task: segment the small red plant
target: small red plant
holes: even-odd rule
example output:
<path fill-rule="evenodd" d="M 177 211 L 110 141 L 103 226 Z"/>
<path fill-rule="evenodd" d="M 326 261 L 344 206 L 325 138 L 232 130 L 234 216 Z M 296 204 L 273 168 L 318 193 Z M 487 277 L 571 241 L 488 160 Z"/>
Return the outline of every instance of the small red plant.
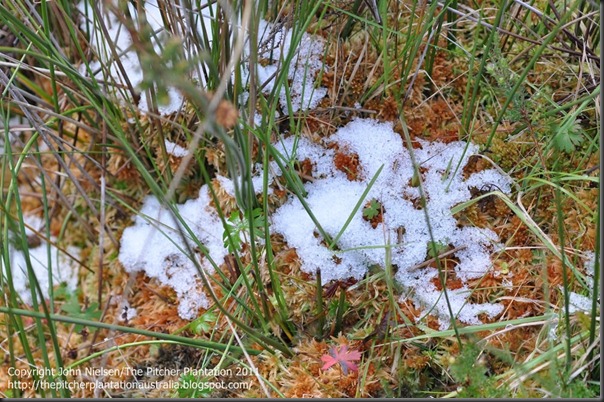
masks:
<path fill-rule="evenodd" d="M 338 363 L 339 363 L 345 376 L 348 375 L 348 370 L 358 371 L 358 366 L 353 362 L 361 359 L 361 353 L 357 350 L 347 351 L 347 345 L 341 345 L 339 348 L 335 347 L 330 348 L 330 353 L 322 356 L 321 359 L 324 363 L 322 370 L 326 370 Z"/>

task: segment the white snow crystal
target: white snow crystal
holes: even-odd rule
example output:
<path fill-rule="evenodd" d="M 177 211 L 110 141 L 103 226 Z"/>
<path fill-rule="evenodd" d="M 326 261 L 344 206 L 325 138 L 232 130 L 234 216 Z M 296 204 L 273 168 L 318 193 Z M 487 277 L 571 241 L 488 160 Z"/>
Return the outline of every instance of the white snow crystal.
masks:
<path fill-rule="evenodd" d="M 137 312 L 136 308 L 131 307 L 127 299 L 120 296 L 117 297 L 119 303 L 117 311 L 118 315 L 118 320 L 123 322 L 127 322 L 137 316 Z"/>
<path fill-rule="evenodd" d="M 143 71 L 130 34 L 117 17 L 109 11 L 103 14 L 107 35 L 97 26 L 92 27 L 90 42 L 98 54 L 100 60 L 88 64 L 97 78 L 104 79 L 101 65 L 108 65 L 111 77 L 118 83 L 124 86 L 128 80 L 137 90 L 143 81 Z M 287 75 L 293 112 L 316 107 L 319 102 L 327 93 L 327 88 L 315 88 L 314 79 L 318 71 L 322 69 L 323 42 L 322 38 L 304 33 L 298 47 L 292 49 L 293 55 Z M 279 63 L 289 56 L 292 40 L 292 32 L 282 27 L 277 29 L 273 24 L 260 20 L 259 35 L 260 57 L 270 61 L 268 65 L 258 67 L 258 82 L 267 84 L 263 89 L 268 92 L 274 88 L 276 75 L 282 67 Z M 146 0 L 143 5 L 146 20 L 155 34 L 151 39 L 155 52 L 161 55 L 165 42 L 172 34 L 165 28 L 161 12 L 156 0 Z M 212 43 L 211 21 L 216 11 L 216 4 L 206 4 L 202 3 L 201 18 L 197 18 L 196 25 L 189 29 L 196 29 L 199 37 L 207 37 Z M 174 87 L 168 87 L 168 103 L 158 105 L 159 113 L 165 115 L 180 110 L 184 98 Z M 200 58 L 193 46 L 183 43 L 183 50 L 189 60 L 194 60 Z M 80 1 L 78 8 L 92 24 L 91 8 L 86 9 L 85 1 Z M 249 74 L 245 61 L 249 56 L 247 46 L 243 55 L 243 82 L 247 81 Z M 150 107 L 145 96 L 141 96 L 138 108 L 144 112 L 148 112 Z M 286 88 L 282 88 L 279 97 L 282 108 L 287 109 Z M 192 70 L 189 78 L 205 85 L 205 78 Z M 135 19 L 140 16 L 135 6 L 128 4 L 128 11 Z M 113 46 L 119 56 L 119 61 L 123 67 L 123 72 L 114 60 L 114 55 L 110 50 Z M 243 93 L 240 99 L 244 103 L 249 94 Z M 80 72 L 86 74 L 85 65 L 81 65 Z"/>
<path fill-rule="evenodd" d="M 102 64 L 107 64 L 112 78 L 120 84 L 125 84 L 128 79 L 136 89 L 143 81 L 143 73 L 139 59 L 133 47 L 132 39 L 128 31 L 113 13 L 108 12 L 103 15 L 108 35 L 107 37 L 99 27 L 93 27 L 90 40 L 93 47 L 99 54 L 100 61 L 91 61 L 90 66 L 93 71 L 99 70 Z M 156 0 L 149 0 L 143 3 L 146 20 L 153 31 L 161 33 L 156 38 L 166 38 L 168 34 L 165 29 L 161 13 Z M 175 88 L 168 88 L 169 101 L 165 104 L 158 105 L 159 113 L 164 114 L 169 114 L 180 109 L 183 101 L 182 95 Z M 119 60 L 127 77 L 123 77 L 121 70 L 113 59 L 113 54 L 107 49 L 111 49 L 110 42 L 114 43 L 116 52 L 120 55 Z M 141 96 L 139 105 L 140 111 L 149 112 L 146 96 Z M 160 40 L 152 39 L 155 52 L 161 53 L 163 45 Z M 130 14 L 136 18 L 138 12 L 132 4 L 128 5 Z M 79 10 L 86 16 L 85 0 L 78 4 Z M 103 79 L 102 71 L 95 75 L 98 79 Z M 80 72 L 85 73 L 85 65 L 80 65 Z M 87 10 L 91 14 L 90 5 Z M 92 16 L 87 17 L 92 21 Z"/>
<path fill-rule="evenodd" d="M 584 266 L 586 274 L 586 279 L 588 288 L 589 296 L 584 296 L 574 292 L 569 292 L 569 313 L 573 313 L 579 311 L 587 312 L 587 313 L 591 312 L 593 292 L 593 278 L 596 261 L 595 258 L 595 253 L 590 251 L 590 252 L 585 253 L 584 262 Z M 600 297 L 598 294 L 598 302 L 600 301 Z M 562 286 L 559 290 L 563 291 Z"/>
<path fill-rule="evenodd" d="M 417 201 L 420 195 L 418 188 L 412 187 L 413 167 L 409 153 L 390 124 L 367 119 L 356 119 L 327 139 L 323 147 L 304 138 L 289 137 L 274 144 L 284 166 L 307 159 L 311 161 L 314 180 L 304 184 L 306 193 L 305 201 L 328 240 L 297 197 L 292 197 L 269 217 L 271 232 L 279 232 L 300 257 L 303 271 L 314 274 L 320 269 L 323 283 L 350 277 L 361 279 L 370 265 L 384 265 L 388 247 L 392 262 L 397 268 L 396 278 L 403 286 L 419 308 L 438 317 L 443 328 L 450 324 L 449 310 L 443 294 L 432 283 L 438 272 L 432 268 L 417 269 L 416 265 L 426 261 L 431 241 L 457 248 L 455 255 L 459 261 L 454 270 L 462 285 L 459 289 L 448 291 L 451 308 L 456 318 L 467 324 L 480 324 L 479 314 L 492 318 L 501 313 L 504 306 L 496 303 L 472 304 L 468 299 L 472 291 L 467 284 L 469 280 L 482 277 L 491 267 L 491 255 L 502 247 L 496 234 L 490 229 L 471 227 L 458 227 L 450 208 L 471 198 L 469 187 L 486 185 L 495 186 L 504 192 L 509 192 L 511 180 L 493 168 L 475 173 L 465 180 L 462 175 L 463 167 L 478 147 L 461 141 L 448 144 L 421 141 L 421 148 L 414 150 L 416 162 L 420 164 L 427 205 L 425 212 Z M 153 197 L 148 197 L 133 226 L 124 231 L 119 258 L 128 271 L 143 270 L 150 276 L 174 288 L 179 298 L 179 314 L 186 319 L 196 318 L 199 308 L 207 308 L 209 303 L 202 290 L 196 267 L 184 253 L 185 246 L 172 215 Z M 176 207 L 194 236 L 208 249 L 211 259 L 218 265 L 222 264 L 227 253 L 222 240 L 223 227 L 215 210 L 211 208 L 208 189 L 206 185 L 201 188 L 199 198 Z M 336 169 L 334 144 L 340 152 L 357 155 L 359 162 L 358 180 L 350 182 L 345 172 Z M 364 205 L 371 200 L 377 200 L 383 212 L 383 221 L 374 228 L 363 216 Z M 218 175 L 217 180 L 227 193 L 233 195 L 234 189 L 230 179 Z M 269 182 L 283 173 L 274 160 L 270 165 Z M 263 172 L 258 167 L 253 179 L 256 191 L 261 191 Z M 202 259 L 204 269 L 211 273 L 213 268 L 206 259 Z M 337 244 L 330 248 L 328 243 L 337 237 Z M 374 183 L 364 198 L 364 193 L 373 179 Z M 426 214 L 431 228 L 429 232 Z"/>
<path fill-rule="evenodd" d="M 590 313 L 592 306 L 592 298 L 584 296 L 574 292 L 569 292 L 569 314 L 572 314 L 578 311 L 586 312 Z"/>
<path fill-rule="evenodd" d="M 586 281 L 590 294 L 593 292 L 593 278 L 596 265 L 596 260 L 594 252 L 591 251 L 586 253 L 584 260 L 584 267 L 586 275 L 585 277 Z"/>

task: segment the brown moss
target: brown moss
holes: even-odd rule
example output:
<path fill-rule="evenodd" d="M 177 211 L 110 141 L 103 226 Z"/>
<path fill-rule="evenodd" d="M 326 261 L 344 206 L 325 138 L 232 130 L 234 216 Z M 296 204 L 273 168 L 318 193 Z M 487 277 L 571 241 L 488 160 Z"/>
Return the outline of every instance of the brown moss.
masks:
<path fill-rule="evenodd" d="M 360 180 L 360 164 L 358 154 L 354 153 L 346 153 L 340 150 L 336 150 L 334 157 L 334 164 L 337 169 L 345 173 L 349 181 L 353 181 Z"/>
<path fill-rule="evenodd" d="M 534 239 L 532 233 L 524 223 L 517 215 L 513 215 L 507 222 L 506 224 L 502 226 L 501 231 L 499 235 L 502 240 L 510 244 L 513 244 L 519 246 L 527 246 L 533 243 Z"/>
<path fill-rule="evenodd" d="M 332 110 L 326 109 L 329 105 L 329 99 L 323 99 L 322 101 L 324 109 L 319 109 L 311 111 L 304 117 L 302 115 L 303 123 L 303 135 L 314 142 L 319 142 L 323 138 L 328 137 L 337 131 L 338 127 L 342 126 L 345 119 Z"/>
<path fill-rule="evenodd" d="M 445 284 L 448 290 L 455 290 L 459 289 L 463 287 L 463 282 L 458 278 L 456 276 L 454 271 L 447 271 L 446 277 Z M 437 290 L 440 291 L 442 290 L 442 284 L 440 279 L 437 275 L 430 281 Z"/>
<path fill-rule="evenodd" d="M 216 208 L 215 201 L 217 200 L 221 211 L 227 218 L 234 211 L 238 211 L 237 202 L 234 196 L 232 195 L 223 187 L 221 182 L 217 179 L 212 179 L 212 187 L 216 195 L 216 200 L 211 196 L 209 207 Z"/>
<path fill-rule="evenodd" d="M 396 100 L 393 96 L 389 96 L 383 100 L 381 110 L 379 110 L 378 117 L 379 118 L 386 121 L 393 121 L 398 120 L 399 114 L 398 102 Z"/>
<path fill-rule="evenodd" d="M 467 285 L 472 290 L 469 298 L 467 299 L 472 303 L 490 303 L 495 295 L 502 291 L 502 282 L 503 276 L 490 270 L 487 274 L 480 278 L 468 281 Z"/>
<path fill-rule="evenodd" d="M 307 158 L 303 160 L 304 161 L 294 163 L 294 166 L 296 170 L 304 182 L 312 181 L 313 179 L 312 173 L 313 169 L 313 165 L 310 159 Z"/>
<path fill-rule="evenodd" d="M 462 176 L 465 180 L 469 178 L 472 174 L 488 169 L 492 167 L 488 161 L 484 158 L 479 155 L 471 155 L 467 163 L 462 170 Z"/>
<path fill-rule="evenodd" d="M 410 347 L 403 350 L 403 365 L 406 369 L 415 370 L 422 370 L 428 365 L 430 361 L 429 357 L 421 353 L 421 349 L 414 347 Z"/>

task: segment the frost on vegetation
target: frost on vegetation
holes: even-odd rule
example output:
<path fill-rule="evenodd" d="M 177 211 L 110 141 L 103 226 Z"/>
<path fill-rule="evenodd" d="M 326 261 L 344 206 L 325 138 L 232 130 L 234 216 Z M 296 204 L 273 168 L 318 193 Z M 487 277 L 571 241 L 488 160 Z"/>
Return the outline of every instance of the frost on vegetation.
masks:
<path fill-rule="evenodd" d="M 383 165 L 383 169 L 363 202 L 373 199 L 378 200 L 383 209 L 383 221 L 374 228 L 363 217 L 360 207 L 337 242 L 337 250 L 329 248 L 299 200 L 293 197 L 272 216 L 272 230 L 281 233 L 290 246 L 295 247 L 302 262 L 302 269 L 313 275 L 320 268 L 323 282 L 351 277 L 360 279 L 371 265 L 384 265 L 387 246 L 391 252 L 391 263 L 399 267 L 395 278 L 407 288 L 413 290 L 413 298 L 418 306 L 439 315 L 443 327 L 449 324 L 449 314 L 443 294 L 431 282 L 438 272 L 433 269 L 414 269 L 418 265 L 428 258 L 428 247 L 432 241 L 461 249 L 455 253 L 460 262 L 455 269 L 457 277 L 465 284 L 460 289 L 448 291 L 453 310 L 461 321 L 471 324 L 481 323 L 477 317 L 481 312 L 492 318 L 503 310 L 500 304 L 472 304 L 466 299 L 472 292 L 466 285 L 468 280 L 483 276 L 491 266 L 490 254 L 499 249 L 498 237 L 492 230 L 473 227 L 458 227 L 451 211 L 452 207 L 471 198 L 470 186 L 481 188 L 484 184 L 495 185 L 505 192 L 509 192 L 511 180 L 494 169 L 485 170 L 472 175 L 465 181 L 462 176 L 462 170 L 471 155 L 479 150 L 475 145 L 458 142 L 447 144 L 421 141 L 421 149 L 414 150 L 414 155 L 421 168 L 424 188 L 427 201 L 427 212 L 419 208 L 420 188 L 412 186 L 413 168 L 410 156 L 399 135 L 394 132 L 391 125 L 370 120 L 356 119 L 327 140 L 342 152 L 358 155 L 360 180 L 350 181 L 345 173 L 336 168 L 333 149 L 320 147 L 303 138 L 299 139 L 295 152 L 297 160 L 310 159 L 313 164 L 315 181 L 305 185 L 307 193 L 306 201 L 321 226 L 332 239 L 339 233 L 374 176 Z M 287 139 L 278 145 L 284 154 L 294 154 L 294 139 Z M 431 237 L 425 215 L 429 217 L 433 237 Z"/>
<path fill-rule="evenodd" d="M 591 311 L 593 302 L 591 298 L 579 294 L 574 292 L 569 292 L 569 307 L 568 305 L 569 314 L 572 314 L 578 311 L 586 312 L 588 313 Z M 559 291 L 564 291 L 561 287 Z"/>
<path fill-rule="evenodd" d="M 185 319 L 194 319 L 199 309 L 208 307 L 209 303 L 202 289 L 202 282 L 195 264 L 187 256 L 188 252 L 179 227 L 172 213 L 161 205 L 157 198 L 150 196 L 145 201 L 142 208 L 136 217 L 134 225 L 125 229 L 121 241 L 119 259 L 128 273 L 143 270 L 151 278 L 155 278 L 161 283 L 173 288 L 180 300 L 178 310 L 180 316 Z M 198 198 L 176 206 L 178 212 L 192 233 L 186 233 L 188 246 L 193 250 L 197 250 L 196 243 L 192 240 L 193 236 L 207 248 L 211 259 L 218 265 L 222 264 L 227 253 L 222 240 L 223 226 L 217 213 L 210 205 L 211 198 L 207 184 L 200 189 Z M 201 265 L 209 274 L 215 270 L 209 260 L 198 253 L 195 257 L 201 261 Z"/>
<path fill-rule="evenodd" d="M 586 273 L 586 278 L 587 284 L 590 294 L 593 292 L 593 278 L 596 267 L 596 256 L 594 252 L 590 251 L 586 253 L 584 260 L 584 269 Z"/>
<path fill-rule="evenodd" d="M 49 298 L 49 288 L 64 284 L 66 289 L 72 292 L 76 290 L 78 278 L 78 263 L 72 258 L 78 258 L 80 252 L 79 248 L 72 246 L 61 249 L 42 240 L 38 246 L 27 249 L 32 270 L 45 298 Z M 32 305 L 31 288 L 35 285 L 30 281 L 26 256 L 20 248 L 20 242 L 17 241 L 16 236 L 11 236 L 15 245 L 9 245 L 10 273 L 12 277 L 12 282 L 15 290 L 25 304 Z M 24 220 L 27 237 L 37 238 L 35 233 L 42 229 L 44 223 L 40 218 L 32 216 L 24 216 Z M 8 272 L 3 259 L 0 263 L 2 268 L 2 275 L 7 277 Z M 49 272 L 52 272 L 52 282 L 49 281 Z M 57 241 L 53 236 L 50 243 Z"/>
<path fill-rule="evenodd" d="M 91 7 L 86 8 L 85 0 L 79 3 L 78 7 L 92 28 L 90 42 L 99 56 L 99 60 L 90 62 L 90 67 L 96 78 L 105 79 L 101 67 L 106 64 L 109 68 L 109 73 L 114 81 L 124 86 L 128 80 L 136 89 L 143 81 L 143 71 L 129 32 L 112 12 L 103 13 L 103 21 L 108 31 L 106 36 L 98 25 L 94 26 Z M 323 42 L 321 38 L 304 33 L 300 42 L 292 51 L 293 55 L 287 76 L 293 112 L 303 109 L 314 108 L 327 92 L 325 88 L 314 88 L 314 77 L 323 66 L 321 59 L 323 52 Z M 274 88 L 277 72 L 282 70 L 284 59 L 288 57 L 292 42 L 292 31 L 261 20 L 259 28 L 259 59 L 266 61 L 266 65 L 258 65 L 258 83 L 265 84 L 264 91 L 269 92 Z M 171 34 L 166 29 L 156 0 L 149 0 L 143 3 L 146 20 L 154 33 L 151 40 L 156 53 L 161 55 L 166 42 Z M 202 18 L 196 18 L 196 29 L 199 37 L 208 37 L 212 42 L 210 29 L 216 6 L 204 7 L 201 13 Z M 169 101 L 158 106 L 160 113 L 165 115 L 180 110 L 184 97 L 174 88 L 168 88 Z M 242 58 L 242 70 L 244 83 L 249 77 L 249 53 L 247 45 Z M 188 59 L 192 60 L 200 57 L 192 45 L 183 44 Z M 287 109 L 287 98 L 285 88 L 281 88 L 279 98 L 283 109 Z M 197 68 L 191 68 L 192 73 L 189 78 L 197 81 L 204 85 L 205 78 L 196 73 Z M 141 111 L 148 112 L 149 108 L 146 97 L 142 95 L 138 106 Z M 119 60 L 127 77 L 123 77 L 123 73 L 110 50 L 113 45 L 120 56 Z M 128 11 L 136 19 L 139 14 L 134 5 L 129 3 Z M 81 73 L 87 73 L 85 64 L 80 67 Z M 246 100 L 247 92 L 241 99 Z M 86 28 L 86 22 L 81 27 Z"/>

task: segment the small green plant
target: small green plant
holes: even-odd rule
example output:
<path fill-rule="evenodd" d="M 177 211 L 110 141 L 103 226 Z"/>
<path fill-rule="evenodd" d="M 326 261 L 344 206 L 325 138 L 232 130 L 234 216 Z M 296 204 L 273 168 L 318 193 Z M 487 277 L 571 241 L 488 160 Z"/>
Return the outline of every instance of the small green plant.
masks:
<path fill-rule="evenodd" d="M 189 327 L 194 334 L 199 335 L 205 334 L 210 332 L 214 326 L 217 318 L 216 314 L 212 311 L 208 311 L 192 322 Z"/>
<path fill-rule="evenodd" d="M 223 241 L 225 246 L 231 253 L 241 249 L 242 242 L 246 242 L 249 240 L 250 224 L 246 216 L 242 218 L 239 211 L 233 211 L 230 215 L 223 234 Z M 256 239 L 257 238 L 264 238 L 265 216 L 260 208 L 252 210 L 252 223 Z"/>
<path fill-rule="evenodd" d="M 61 310 L 66 313 L 71 317 L 80 318 L 92 321 L 98 321 L 100 318 L 102 313 L 99 309 L 99 304 L 95 302 L 89 304 L 85 303 L 83 310 L 78 298 L 82 291 L 78 290 L 74 293 L 65 292 L 64 294 L 66 302 L 61 306 Z M 79 333 L 83 329 L 83 325 L 76 324 L 74 330 Z"/>
<path fill-rule="evenodd" d="M 553 138 L 553 142 L 555 149 L 561 152 L 570 153 L 574 152 L 579 145 L 584 141 L 584 138 L 580 124 L 573 118 L 571 119 L 566 119 L 561 125 L 553 124 L 551 126 L 551 132 L 555 133 Z"/>
<path fill-rule="evenodd" d="M 364 207 L 363 212 L 363 216 L 369 220 L 373 219 L 374 218 L 379 215 L 382 206 L 381 205 L 377 200 L 373 199 Z"/>
<path fill-rule="evenodd" d="M 599 384 L 593 383 L 586 381 L 582 375 L 577 376 L 571 380 L 566 378 L 563 367 L 559 364 L 554 362 L 548 369 L 538 373 L 534 376 L 534 380 L 541 388 L 547 389 L 551 398 L 571 398 L 575 399 L 590 398 L 597 398 L 599 395 Z"/>
<path fill-rule="evenodd" d="M 509 394 L 505 388 L 497 387 L 497 383 L 494 378 L 488 376 L 488 369 L 485 364 L 480 358 L 481 352 L 479 348 L 473 343 L 467 343 L 461 353 L 449 367 L 450 373 L 455 381 L 459 384 L 457 396 L 463 398 L 499 398 L 508 396 Z"/>
<path fill-rule="evenodd" d="M 503 96 L 511 98 L 511 103 L 512 107 L 506 111 L 505 118 L 515 122 L 521 120 L 524 115 L 520 112 L 526 109 L 525 90 L 524 86 L 520 86 L 516 91 L 513 90 L 514 86 L 518 80 L 518 76 L 510 66 L 506 58 L 502 56 L 501 51 L 496 45 L 492 52 L 492 62 L 486 66 L 486 71 L 494 80 L 496 84 L 495 91 L 499 97 Z"/>
<path fill-rule="evenodd" d="M 351 306 L 351 304 L 347 301 L 345 301 L 342 305 L 339 300 L 339 299 L 334 298 L 330 300 L 328 307 L 328 316 L 331 318 L 335 319 L 339 310 L 343 310 L 344 311 L 348 310 Z"/>
<path fill-rule="evenodd" d="M 428 254 L 431 258 L 435 258 L 444 252 L 448 250 L 449 246 L 447 244 L 439 242 L 429 242 L 428 245 Z"/>

